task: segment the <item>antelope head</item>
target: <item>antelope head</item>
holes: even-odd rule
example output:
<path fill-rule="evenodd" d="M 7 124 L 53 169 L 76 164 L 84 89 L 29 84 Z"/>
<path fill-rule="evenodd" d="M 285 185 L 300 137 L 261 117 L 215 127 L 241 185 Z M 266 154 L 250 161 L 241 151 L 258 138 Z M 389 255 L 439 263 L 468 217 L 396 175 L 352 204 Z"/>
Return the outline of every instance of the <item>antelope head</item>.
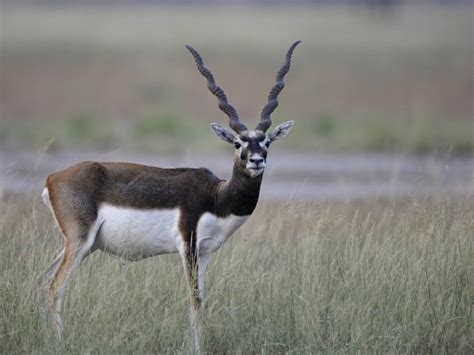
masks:
<path fill-rule="evenodd" d="M 277 126 L 269 134 L 267 131 L 271 125 L 271 115 L 278 105 L 278 95 L 285 86 L 284 79 L 290 68 L 292 54 L 295 48 L 301 41 L 296 41 L 287 51 L 284 64 L 278 72 L 276 78 L 276 82 L 270 91 L 267 104 L 264 107 L 261 114 L 261 119 L 254 130 L 249 130 L 240 120 L 236 110 L 228 101 L 224 91 L 216 84 L 213 76 L 209 69 L 205 67 L 202 59 L 198 52 L 190 46 L 186 46 L 193 56 L 199 71 L 207 80 L 208 89 L 217 97 L 219 105 L 218 106 L 229 118 L 229 126 L 235 133 L 231 132 L 228 128 L 222 126 L 216 123 L 212 123 L 211 127 L 218 137 L 226 142 L 235 145 L 235 151 L 234 155 L 236 164 L 250 177 L 255 177 L 261 175 L 264 171 L 266 164 L 266 158 L 270 145 L 275 141 L 286 136 L 294 125 L 294 121 L 288 121 Z"/>

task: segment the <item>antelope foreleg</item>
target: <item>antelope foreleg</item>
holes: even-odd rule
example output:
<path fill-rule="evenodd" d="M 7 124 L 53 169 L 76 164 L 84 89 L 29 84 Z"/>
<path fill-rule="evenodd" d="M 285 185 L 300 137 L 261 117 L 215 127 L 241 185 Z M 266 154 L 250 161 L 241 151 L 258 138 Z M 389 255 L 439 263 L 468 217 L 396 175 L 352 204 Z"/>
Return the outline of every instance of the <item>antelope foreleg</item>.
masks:
<path fill-rule="evenodd" d="M 190 314 L 191 336 L 191 353 L 196 354 L 201 353 L 202 346 L 203 332 L 202 325 L 204 293 L 204 280 L 208 262 L 209 260 L 209 256 L 201 257 L 197 257 L 188 251 L 186 251 L 181 254 L 184 267 L 190 300 Z"/>

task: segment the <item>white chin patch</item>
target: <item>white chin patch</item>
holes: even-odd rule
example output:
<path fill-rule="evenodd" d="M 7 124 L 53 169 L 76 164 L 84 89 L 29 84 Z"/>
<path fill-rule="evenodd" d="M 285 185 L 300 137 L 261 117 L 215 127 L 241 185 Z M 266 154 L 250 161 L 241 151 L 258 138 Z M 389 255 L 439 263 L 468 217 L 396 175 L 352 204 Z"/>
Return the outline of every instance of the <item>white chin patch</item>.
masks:
<path fill-rule="evenodd" d="M 263 173 L 264 169 L 264 167 L 258 169 L 254 169 L 247 167 L 247 169 L 252 177 L 255 177 Z"/>

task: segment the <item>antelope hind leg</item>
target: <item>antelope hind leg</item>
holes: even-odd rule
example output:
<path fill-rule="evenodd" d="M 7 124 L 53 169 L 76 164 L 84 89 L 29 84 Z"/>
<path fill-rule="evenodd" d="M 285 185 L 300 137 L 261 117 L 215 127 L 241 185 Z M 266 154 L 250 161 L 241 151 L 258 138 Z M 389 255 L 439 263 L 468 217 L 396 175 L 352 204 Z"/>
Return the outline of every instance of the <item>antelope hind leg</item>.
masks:
<path fill-rule="evenodd" d="M 47 287 L 47 293 L 50 307 L 54 316 L 54 323 L 57 337 L 61 339 L 62 333 L 62 329 L 61 308 L 64 291 L 71 276 L 78 267 L 84 258 L 89 255 L 101 226 L 104 221 L 97 221 L 91 226 L 90 230 L 85 239 L 78 236 L 70 238 L 66 237 L 66 244 L 64 250 L 63 256 L 59 265 L 55 267 L 56 259 L 50 267 L 51 275 Z"/>

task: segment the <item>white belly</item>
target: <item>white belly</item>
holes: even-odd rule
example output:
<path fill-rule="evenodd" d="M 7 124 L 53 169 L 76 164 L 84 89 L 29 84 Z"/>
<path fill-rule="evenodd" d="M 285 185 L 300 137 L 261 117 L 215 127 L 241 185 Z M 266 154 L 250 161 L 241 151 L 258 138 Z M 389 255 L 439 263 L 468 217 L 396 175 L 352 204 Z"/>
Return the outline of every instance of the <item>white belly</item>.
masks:
<path fill-rule="evenodd" d="M 102 204 L 98 210 L 99 218 L 105 220 L 95 242 L 95 247 L 112 254 L 131 260 L 138 260 L 155 255 L 178 252 L 182 247 L 182 237 L 178 227 L 181 212 L 178 208 L 170 209 L 143 210 L 113 206 L 108 204 Z M 208 255 L 218 250 L 228 238 L 234 232 L 246 221 L 249 216 L 237 216 L 231 215 L 224 218 L 220 218 L 210 213 L 204 213 L 199 219 L 196 230 L 197 238 L 197 246 L 199 255 Z"/>
<path fill-rule="evenodd" d="M 200 218 L 197 227 L 197 246 L 199 255 L 207 255 L 212 253 L 219 249 L 226 240 L 247 220 L 249 216 L 237 216 L 231 215 L 224 218 L 220 218 L 210 213 L 205 213 Z"/>
<path fill-rule="evenodd" d="M 181 238 L 178 227 L 180 213 L 179 209 L 142 210 L 112 206 L 113 205 L 104 204 L 100 206 L 98 213 L 100 218 L 104 218 L 104 222 L 94 245 L 100 249 L 115 255 L 123 257 L 130 260 L 139 260 L 147 257 L 161 254 L 178 252 L 177 245 L 181 244 Z"/>

